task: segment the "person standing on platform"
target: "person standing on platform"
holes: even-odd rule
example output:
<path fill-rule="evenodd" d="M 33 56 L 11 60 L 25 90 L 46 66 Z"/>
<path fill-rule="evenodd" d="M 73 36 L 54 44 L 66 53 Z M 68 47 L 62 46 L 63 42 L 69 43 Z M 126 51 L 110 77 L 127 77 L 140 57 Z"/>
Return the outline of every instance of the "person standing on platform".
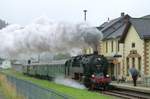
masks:
<path fill-rule="evenodd" d="M 129 71 L 131 74 L 133 81 L 134 86 L 136 86 L 136 82 L 138 77 L 138 70 L 134 67 L 136 66 L 132 66 L 132 67 Z"/>

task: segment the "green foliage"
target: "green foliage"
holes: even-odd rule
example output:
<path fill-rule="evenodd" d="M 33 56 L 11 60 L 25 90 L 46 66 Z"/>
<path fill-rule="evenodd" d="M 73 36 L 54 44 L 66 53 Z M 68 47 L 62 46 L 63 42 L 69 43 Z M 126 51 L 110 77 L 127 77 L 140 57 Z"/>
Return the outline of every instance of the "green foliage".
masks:
<path fill-rule="evenodd" d="M 55 60 L 57 60 L 69 58 L 72 56 L 68 53 L 60 53 L 56 54 L 53 58 Z"/>
<path fill-rule="evenodd" d="M 7 23 L 3 20 L 0 19 L 0 29 L 1 29 L 7 26 L 9 24 Z"/>

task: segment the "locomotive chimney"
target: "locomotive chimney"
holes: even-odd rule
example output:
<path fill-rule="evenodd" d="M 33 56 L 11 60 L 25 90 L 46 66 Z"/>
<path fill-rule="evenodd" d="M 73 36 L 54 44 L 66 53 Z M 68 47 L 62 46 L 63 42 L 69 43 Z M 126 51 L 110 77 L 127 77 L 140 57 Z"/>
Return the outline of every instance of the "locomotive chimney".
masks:
<path fill-rule="evenodd" d="M 94 55 L 98 55 L 98 51 L 94 51 L 93 53 Z"/>
<path fill-rule="evenodd" d="M 98 54 L 98 44 L 95 43 L 93 47 L 93 54 Z"/>

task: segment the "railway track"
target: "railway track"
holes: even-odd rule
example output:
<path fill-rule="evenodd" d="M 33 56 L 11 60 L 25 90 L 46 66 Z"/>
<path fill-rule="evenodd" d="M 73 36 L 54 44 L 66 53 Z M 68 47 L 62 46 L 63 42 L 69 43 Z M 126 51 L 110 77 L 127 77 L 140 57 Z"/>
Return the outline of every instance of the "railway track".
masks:
<path fill-rule="evenodd" d="M 114 96 L 119 97 L 122 99 L 150 99 L 150 94 L 143 93 L 129 90 L 112 90 L 108 91 L 104 91 L 101 93 Z"/>

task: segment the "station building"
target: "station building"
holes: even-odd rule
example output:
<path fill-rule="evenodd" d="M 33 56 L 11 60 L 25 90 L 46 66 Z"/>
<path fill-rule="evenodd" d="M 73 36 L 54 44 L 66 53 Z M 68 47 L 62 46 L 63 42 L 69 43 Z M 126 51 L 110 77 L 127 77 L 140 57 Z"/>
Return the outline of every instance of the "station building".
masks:
<path fill-rule="evenodd" d="M 120 43 L 123 43 L 124 47 L 123 48 L 123 54 L 124 70 L 125 72 L 123 73 L 127 76 L 129 76 L 128 70 L 132 67 L 131 66 L 135 65 L 135 66 L 139 72 L 141 77 L 143 78 L 145 77 L 149 77 L 150 75 L 150 17 L 148 16 L 144 16 L 146 17 L 138 18 L 130 18 L 130 20 L 129 20 L 120 40 Z"/>
<path fill-rule="evenodd" d="M 98 46 L 99 46 L 98 49 L 99 53 L 102 54 L 107 57 L 111 65 L 109 69 L 109 72 L 112 78 L 117 79 L 120 77 L 124 77 L 128 80 L 131 80 L 131 76 L 130 75 L 129 70 L 134 64 L 140 74 L 141 79 L 138 80 L 141 80 L 145 77 L 150 77 L 150 16 L 146 16 L 139 18 L 133 18 L 126 14 L 122 13 L 121 12 L 121 16 L 115 19 L 111 20 L 109 20 L 98 27 L 96 28 L 99 29 L 103 34 L 103 39 Z M 87 54 L 93 52 L 92 48 L 88 48 L 86 51 Z"/>
<path fill-rule="evenodd" d="M 109 72 L 112 78 L 115 79 L 119 78 L 119 76 L 124 76 L 124 71 L 125 73 L 124 68 L 125 68 L 124 64 L 123 55 L 123 50 L 124 44 L 122 43 L 120 43 L 120 39 L 121 39 L 123 32 L 125 29 L 127 25 L 127 23 L 130 18 L 130 16 L 128 15 L 123 14 L 125 13 L 121 13 L 121 16 L 115 19 L 105 22 L 101 25 L 98 27 L 97 27 L 103 34 L 103 39 L 100 44 L 99 46 L 100 46 L 98 50 L 100 54 L 103 54 L 109 61 L 111 65 L 109 69 Z"/>

